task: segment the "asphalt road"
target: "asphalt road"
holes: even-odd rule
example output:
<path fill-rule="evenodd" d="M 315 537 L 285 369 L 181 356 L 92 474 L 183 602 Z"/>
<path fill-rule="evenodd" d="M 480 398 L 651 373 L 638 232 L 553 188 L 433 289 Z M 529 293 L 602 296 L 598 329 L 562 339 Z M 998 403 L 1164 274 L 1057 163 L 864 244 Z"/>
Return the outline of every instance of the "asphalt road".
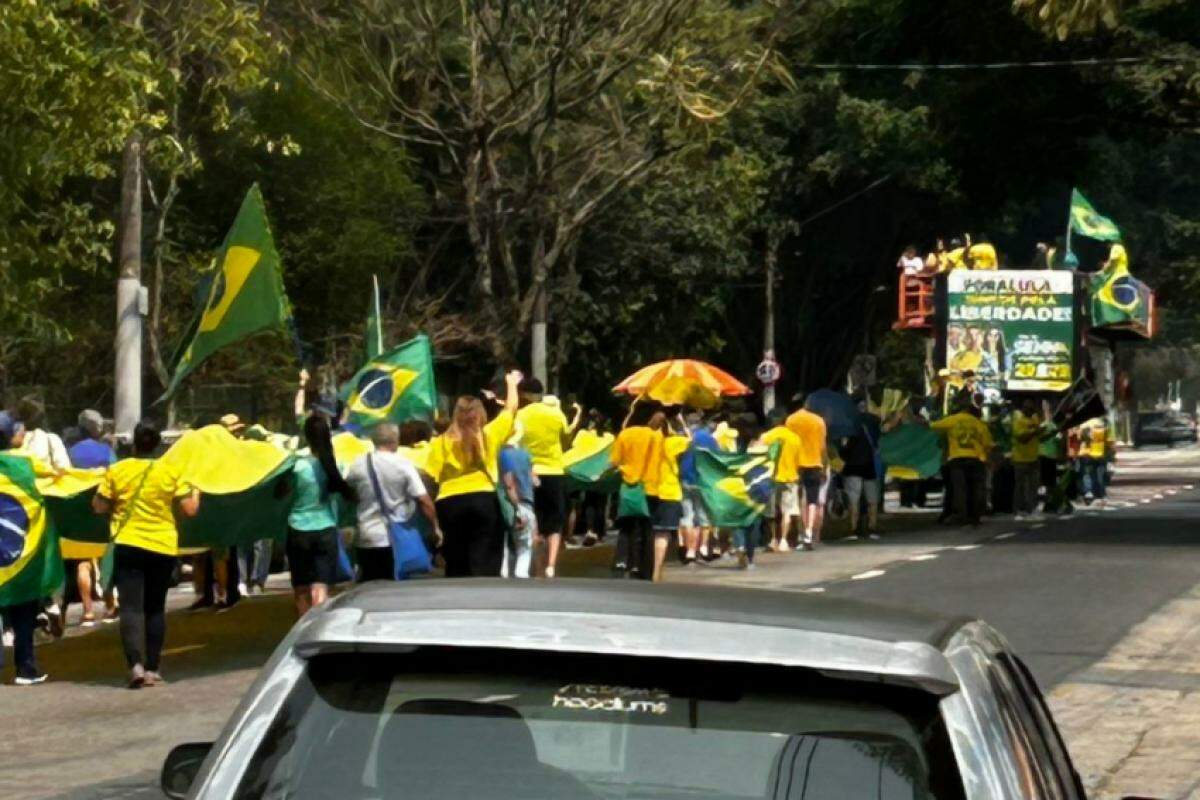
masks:
<path fill-rule="evenodd" d="M 1200 740 L 1200 666 L 1200 619 L 1200 449 L 1122 454 L 1114 491 L 1119 508 L 1036 525 L 999 518 L 976 530 L 943 530 L 929 525 L 930 515 L 888 514 L 889 531 L 881 542 L 835 541 L 810 554 L 763 554 L 754 572 L 741 572 L 729 564 L 697 569 L 671 568 L 667 579 L 819 592 L 983 617 L 1000 629 L 1023 655 L 1068 722 L 1067 741 L 1097 797 L 1119 797 L 1125 785 L 1154 796 L 1192 798 L 1187 773 L 1200 774 L 1200 741 L 1185 741 L 1189 729 Z M 124 672 L 115 626 L 106 626 L 39 648 L 39 658 L 53 678 L 47 685 L 25 689 L 0 685 L 0 797 L 75 800 L 159 797 L 156 774 L 169 748 L 181 742 L 212 740 L 293 617 L 287 594 L 283 591 L 246 601 L 224 615 L 172 613 L 163 665 L 170 685 L 134 693 L 122 688 Z M 602 553 L 574 554 L 587 574 L 603 574 Z M 1155 792 L 1150 779 L 1175 769 L 1180 779 Z M 1168 669 L 1153 658 L 1160 651 L 1176 658 Z M 1158 735 L 1167 745 L 1145 751 Z M 191 598 L 182 593 L 172 601 L 179 606 Z"/>
<path fill-rule="evenodd" d="M 1153 500 L 1157 488 L 1200 479 L 1200 450 L 1129 453 L 1124 476 L 1118 471 L 1118 493 L 1141 490 L 1153 502 L 1142 505 L 1140 495 L 1132 508 L 1081 513 L 1071 520 L 1049 519 L 1039 528 L 1013 523 L 1008 530 L 970 550 L 943 549 L 936 559 L 884 564 L 885 574 L 872 579 L 847 580 L 827 585 L 827 594 L 981 617 L 1003 632 L 1045 688 L 1052 686 L 1104 656 L 1129 629 L 1200 581 L 1200 492 L 1175 488 L 1176 494 Z"/>

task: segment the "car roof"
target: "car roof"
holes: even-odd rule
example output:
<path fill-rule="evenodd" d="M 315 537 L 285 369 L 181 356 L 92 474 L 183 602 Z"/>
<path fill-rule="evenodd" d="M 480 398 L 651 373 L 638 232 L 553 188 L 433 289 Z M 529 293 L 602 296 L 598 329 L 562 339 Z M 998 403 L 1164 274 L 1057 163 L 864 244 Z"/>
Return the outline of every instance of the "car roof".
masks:
<path fill-rule="evenodd" d="M 918 685 L 941 694 L 958 687 L 942 650 L 949 638 L 969 620 L 798 592 L 609 580 L 518 581 L 495 579 L 423 579 L 400 582 L 372 582 L 338 597 L 308 615 L 294 647 L 303 656 L 332 651 L 367 651 L 405 645 L 480 646 L 786 664 L 836 672 L 861 673 Z"/>

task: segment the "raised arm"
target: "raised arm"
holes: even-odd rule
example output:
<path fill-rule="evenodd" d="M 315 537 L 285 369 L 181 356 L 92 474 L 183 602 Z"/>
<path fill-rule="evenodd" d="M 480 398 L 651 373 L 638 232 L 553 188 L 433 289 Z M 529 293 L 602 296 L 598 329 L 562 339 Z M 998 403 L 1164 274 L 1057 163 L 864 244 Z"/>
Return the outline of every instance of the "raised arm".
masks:
<path fill-rule="evenodd" d="M 505 410 L 513 414 L 517 412 L 519 405 L 519 393 L 518 388 L 524 376 L 522 372 L 518 370 L 511 370 L 505 375 L 506 387 Z"/>
<path fill-rule="evenodd" d="M 307 369 L 302 368 L 299 373 L 299 385 L 294 400 L 294 413 L 297 419 L 301 419 L 305 415 L 306 397 L 306 385 L 309 379 L 309 374 Z"/>

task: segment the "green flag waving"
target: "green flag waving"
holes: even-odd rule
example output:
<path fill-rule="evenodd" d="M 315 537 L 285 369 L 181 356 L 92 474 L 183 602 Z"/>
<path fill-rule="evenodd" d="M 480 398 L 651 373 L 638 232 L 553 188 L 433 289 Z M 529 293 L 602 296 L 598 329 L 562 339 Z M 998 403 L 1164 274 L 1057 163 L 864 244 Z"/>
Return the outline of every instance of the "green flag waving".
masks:
<path fill-rule="evenodd" d="M 280 259 L 271 235 L 261 192 L 256 184 L 249 189 L 221 248 L 204 306 L 190 330 L 165 396 L 172 395 L 186 376 L 215 351 L 265 329 L 283 327 L 291 317 L 291 309 L 284 288 L 280 268 Z"/>
<path fill-rule="evenodd" d="M 429 339 L 424 334 L 418 336 L 367 362 L 342 388 L 340 394 L 350 410 L 349 422 L 366 427 L 385 421 L 399 422 L 411 419 L 432 420 L 437 407 L 437 398 L 433 370 L 432 349 Z"/>
<path fill-rule="evenodd" d="M 1070 214 L 1070 228 L 1073 232 L 1086 237 L 1103 241 L 1121 241 L 1121 232 L 1112 220 L 1097 213 L 1093 206 L 1078 190 L 1074 189 L 1072 194 Z"/>

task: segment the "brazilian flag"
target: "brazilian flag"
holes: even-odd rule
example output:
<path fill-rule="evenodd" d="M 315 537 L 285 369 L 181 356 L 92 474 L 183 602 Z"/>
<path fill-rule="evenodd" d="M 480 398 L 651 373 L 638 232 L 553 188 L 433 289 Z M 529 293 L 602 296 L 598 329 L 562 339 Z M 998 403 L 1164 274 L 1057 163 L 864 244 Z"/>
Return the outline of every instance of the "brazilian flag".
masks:
<path fill-rule="evenodd" d="M 432 420 L 437 408 L 437 398 L 433 369 L 432 347 L 426 335 L 418 336 L 369 361 L 342 387 L 340 395 L 350 411 L 349 422 L 364 427 L 369 427 L 384 421 L 399 422 L 413 419 Z"/>
<path fill-rule="evenodd" d="M 63 585 L 64 575 L 56 531 L 47 514 L 42 496 L 36 486 L 34 469 L 29 457 L 0 453 L 0 607 L 19 604 L 49 596 Z"/>
<path fill-rule="evenodd" d="M 1098 328 L 1129 329 L 1148 337 L 1150 333 L 1152 306 L 1151 292 L 1148 286 L 1130 275 L 1127 252 L 1121 244 L 1112 245 L 1109 258 L 1104 269 L 1092 277 L 1090 291 L 1092 318 L 1093 325 Z"/>
<path fill-rule="evenodd" d="M 218 254 L 216 271 L 212 274 L 204 304 L 191 326 L 175 364 L 172 378 L 164 397 L 172 396 L 186 376 L 215 351 L 265 329 L 286 327 L 292 316 L 282 279 L 280 261 L 269 227 L 262 195 L 256 183 L 249 190 Z"/>
<path fill-rule="evenodd" d="M 766 450 L 731 453 L 700 449 L 695 450 L 695 461 L 699 478 L 698 486 L 708 510 L 711 523 L 717 527 L 739 528 L 749 526 L 764 514 L 774 489 L 774 475 L 782 444 L 776 441 Z"/>
<path fill-rule="evenodd" d="M 1104 241 L 1118 242 L 1122 239 L 1120 230 L 1112 220 L 1099 214 L 1085 197 L 1077 189 L 1073 189 L 1071 202 L 1069 227 L 1073 232 L 1092 239 Z"/>

